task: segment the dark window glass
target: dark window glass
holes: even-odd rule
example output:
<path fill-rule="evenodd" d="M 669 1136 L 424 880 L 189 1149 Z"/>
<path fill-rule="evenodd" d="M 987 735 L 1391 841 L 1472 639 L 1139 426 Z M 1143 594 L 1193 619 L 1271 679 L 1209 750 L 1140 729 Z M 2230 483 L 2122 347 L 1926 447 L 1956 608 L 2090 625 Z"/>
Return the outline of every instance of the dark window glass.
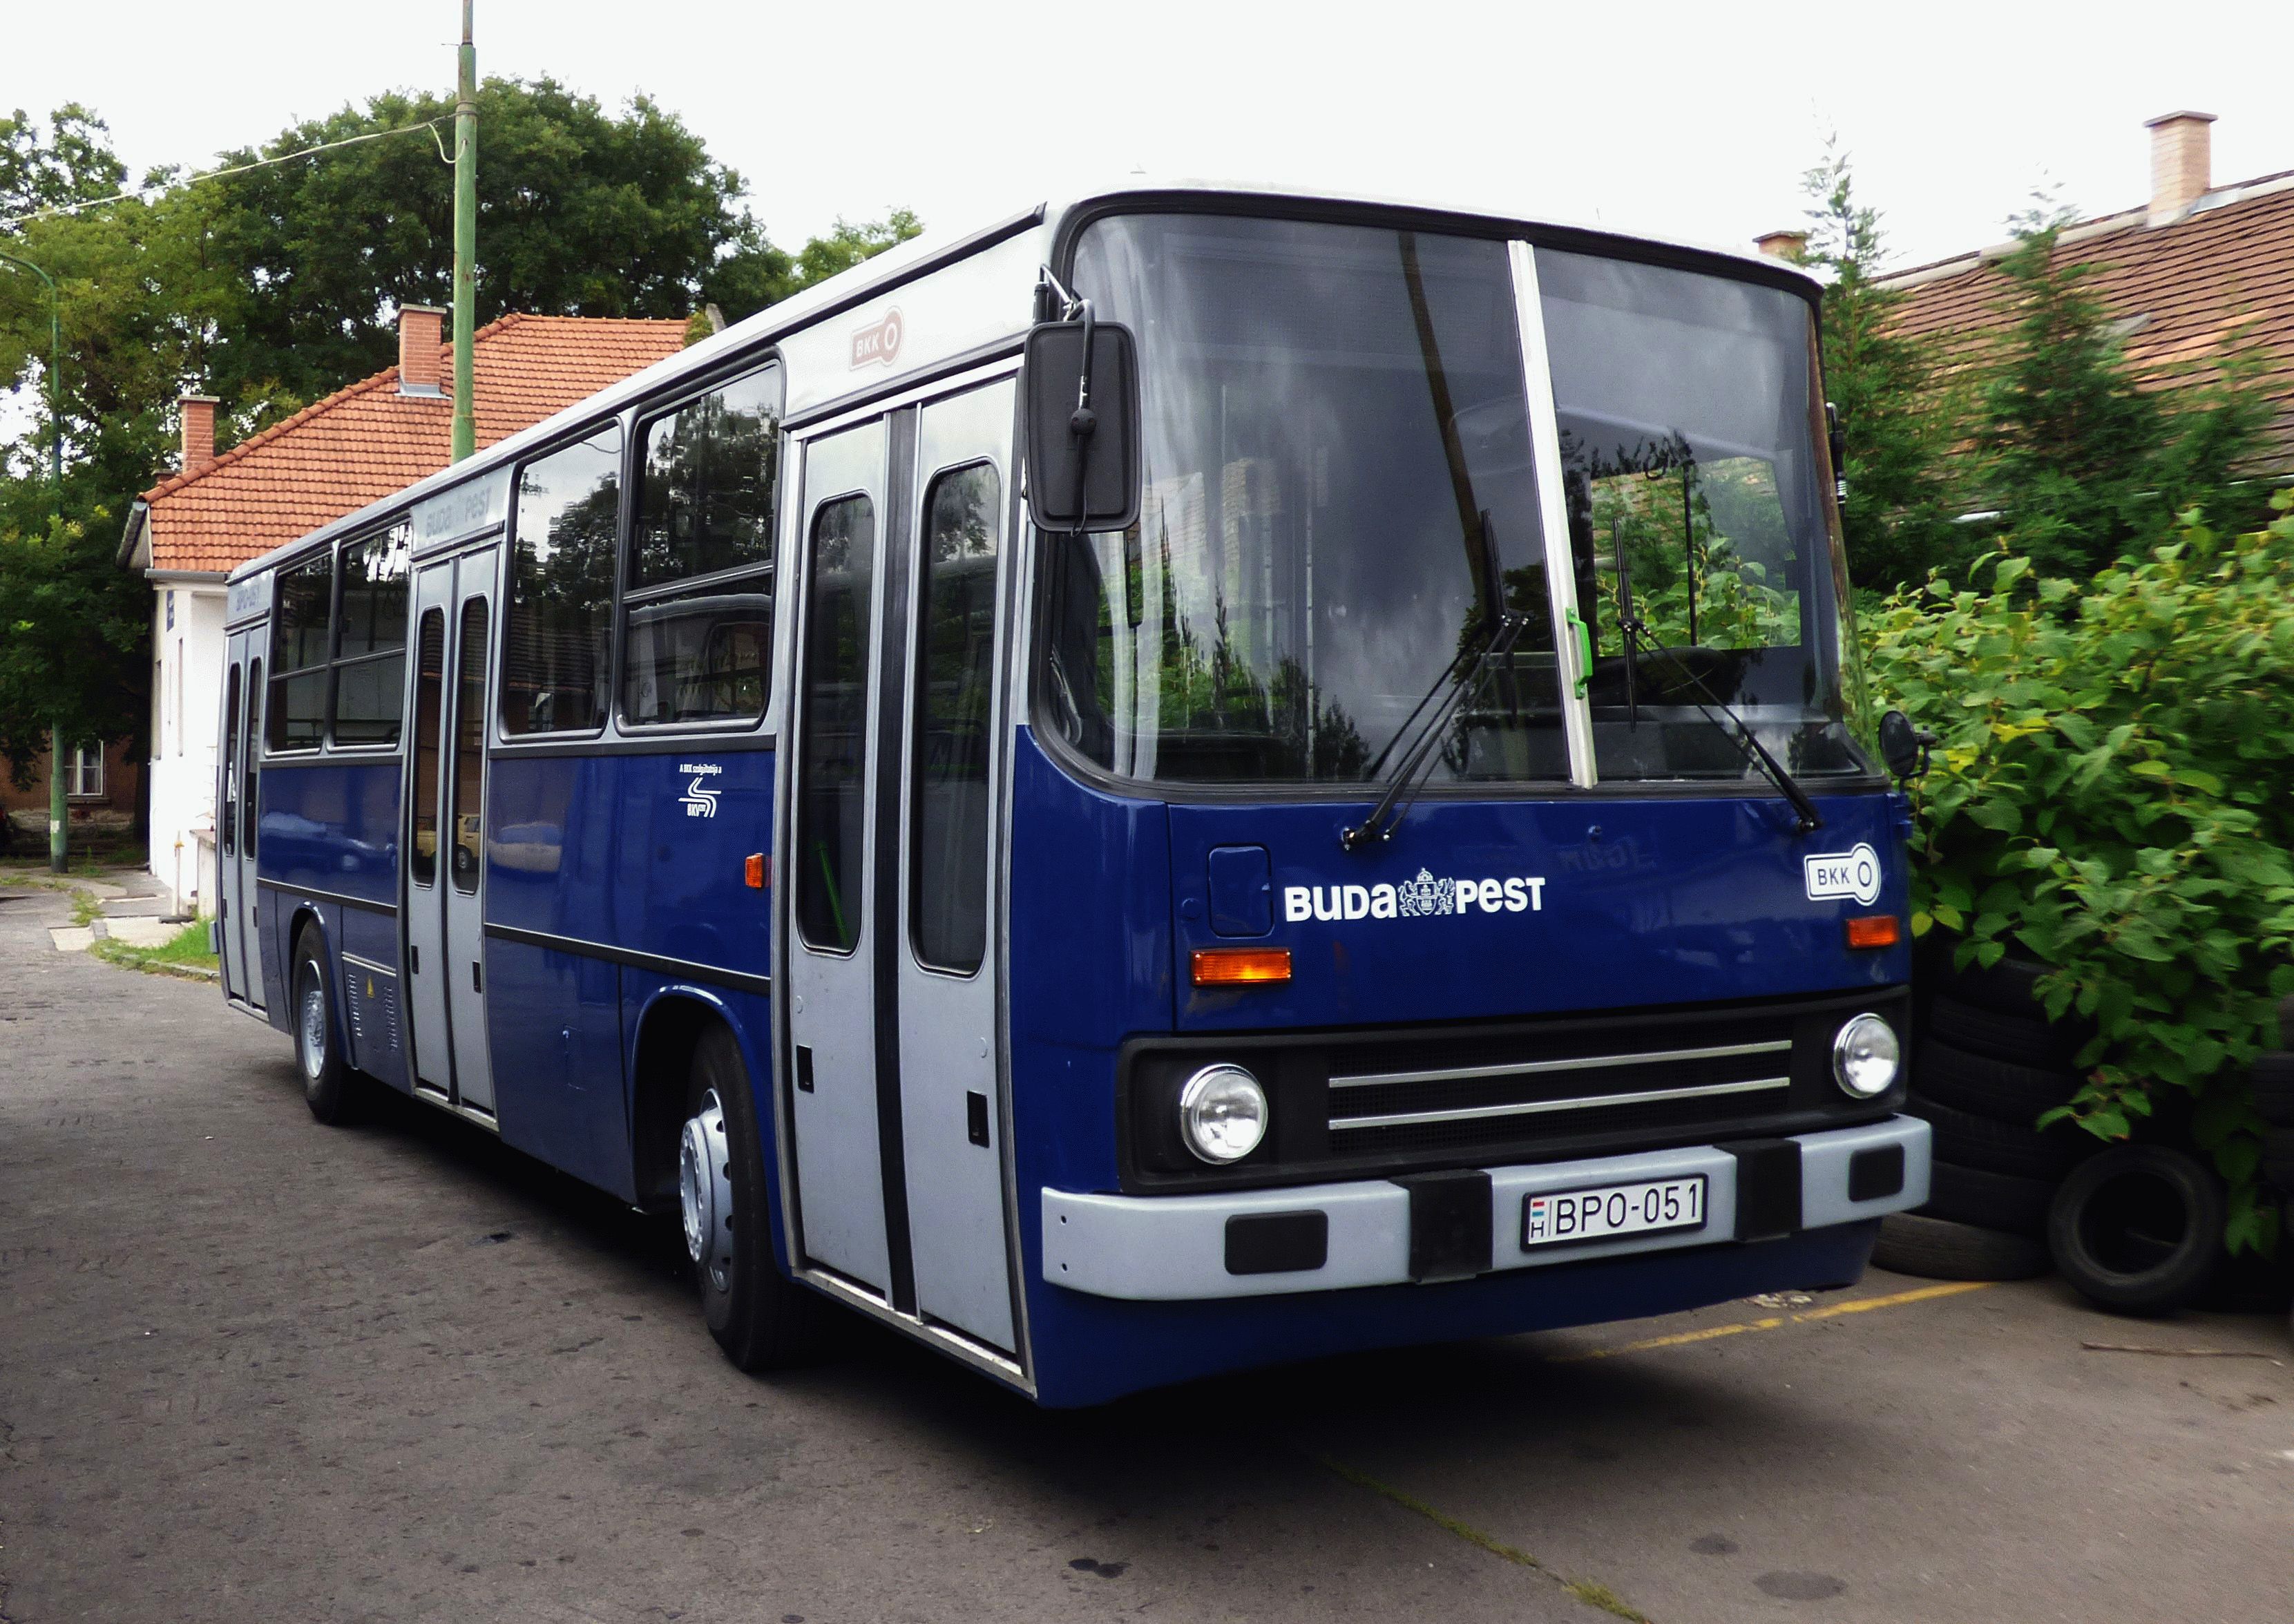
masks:
<path fill-rule="evenodd" d="M 778 369 L 769 369 L 717 391 L 649 424 L 645 434 L 645 459 L 634 526 L 629 586 L 635 589 L 771 562 L 777 449 Z"/>
<path fill-rule="evenodd" d="M 773 601 L 773 559 L 777 447 L 778 372 L 769 369 L 700 399 L 648 425 L 625 590 L 632 601 L 625 611 L 622 701 L 624 723 L 641 725 L 758 719 L 768 697 Z M 700 577 L 708 584 L 672 597 L 665 589 Z"/>
<path fill-rule="evenodd" d="M 928 492 L 918 606 L 918 670 L 913 780 L 911 910 L 916 955 L 925 965 L 967 973 L 980 966 L 986 946 L 990 747 L 1001 490 L 995 469 L 981 464 L 938 475 Z"/>
<path fill-rule="evenodd" d="M 273 668 L 280 675 L 323 664 L 329 656 L 329 631 L 332 582 L 332 555 L 327 551 L 296 567 L 281 571 L 277 579 L 277 617 L 273 643 Z"/>
<path fill-rule="evenodd" d="M 327 666 L 334 564 L 330 551 L 280 573 L 277 587 L 277 607 L 273 640 L 273 665 L 268 738 L 270 749 L 281 751 L 316 748 L 322 741 L 329 676 Z"/>
<path fill-rule="evenodd" d="M 382 653 L 403 653 L 405 641 L 408 605 L 410 526 L 402 524 L 386 533 L 346 546 L 342 551 L 340 635 L 335 657 L 346 660 Z"/>
<path fill-rule="evenodd" d="M 252 857 L 256 853 L 256 832 L 259 822 L 259 765 L 258 744 L 263 736 L 263 712 L 264 697 L 264 662 L 259 657 L 250 664 L 247 695 L 248 710 L 245 762 L 241 803 L 241 841 L 245 853 Z"/>
<path fill-rule="evenodd" d="M 1443 731 L 1428 775 L 1435 781 L 1561 780 L 1568 775 L 1510 268 L 1505 244 L 1362 226 L 1163 215 L 1109 219 L 1087 228 L 1077 251 L 1076 286 L 1138 335 L 1143 372 L 1145 486 L 1140 524 L 1129 533 L 1045 539 L 1053 589 L 1045 647 L 1045 723 L 1092 761 L 1143 780 L 1358 783 L 1384 774 L 1409 721 L 1463 650 L 1477 648 L 1506 610 L 1526 622 L 1509 660 L 1490 662 Z"/>
<path fill-rule="evenodd" d="M 833 951 L 848 952 L 858 942 L 866 822 L 865 765 L 874 539 L 873 504 L 858 494 L 825 504 L 814 518 L 808 557 L 806 637 L 801 705 L 801 786 L 797 811 L 796 912 L 800 930 L 808 944 Z"/>
<path fill-rule="evenodd" d="M 1537 256 L 1580 601 L 1594 632 L 1596 658 L 1590 691 L 1597 766 L 1602 778 L 1741 778 L 1754 771 L 1710 708 L 1716 699 L 1735 709 L 1793 773 L 1865 771 L 1850 743 L 1835 633 L 1846 584 L 1835 559 L 1833 495 L 1821 458 L 1820 394 L 1814 384 L 1813 312 L 1792 292 L 1692 272 L 1542 250 Z M 1644 629 L 1635 643 L 1623 637 L 1628 615 Z"/>
<path fill-rule="evenodd" d="M 228 670 L 225 701 L 225 735 L 223 761 L 224 784 L 221 815 L 217 822 L 222 851 L 224 856 L 233 855 L 236 849 L 237 808 L 240 774 L 240 707 L 242 670 L 236 662 Z"/>
<path fill-rule="evenodd" d="M 603 725 L 607 697 L 621 435 L 616 426 L 525 467 L 518 482 L 500 704 L 503 730 L 513 735 L 592 730 Z"/>
<path fill-rule="evenodd" d="M 411 838 L 408 853 L 412 881 L 427 887 L 435 881 L 438 845 L 439 762 L 443 667 L 443 610 L 434 607 L 423 613 L 418 632 L 413 747 L 411 775 Z"/>
<path fill-rule="evenodd" d="M 453 840 L 451 870 L 456 890 L 473 895 L 478 889 L 484 850 L 484 696 L 488 621 L 486 600 L 475 597 L 466 600 L 461 609 L 455 708 L 451 823 Z"/>
<path fill-rule="evenodd" d="M 630 724 L 650 724 L 761 719 L 768 692 L 772 617 L 770 577 L 737 579 L 696 593 L 648 600 L 628 608 L 623 657 L 623 716 Z"/>

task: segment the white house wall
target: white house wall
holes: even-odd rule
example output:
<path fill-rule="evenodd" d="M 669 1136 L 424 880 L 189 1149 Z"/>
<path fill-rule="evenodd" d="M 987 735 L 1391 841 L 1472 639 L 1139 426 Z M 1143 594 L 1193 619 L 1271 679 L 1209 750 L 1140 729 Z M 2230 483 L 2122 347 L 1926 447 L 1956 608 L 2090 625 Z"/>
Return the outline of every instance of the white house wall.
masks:
<path fill-rule="evenodd" d="M 154 707 L 153 754 L 150 765 L 150 870 L 169 893 L 177 913 L 212 914 L 216 896 L 214 833 L 216 775 L 224 658 L 224 589 L 220 584 L 155 581 L 154 630 L 159 699 Z M 168 594 L 174 594 L 174 626 L 167 626 Z"/>

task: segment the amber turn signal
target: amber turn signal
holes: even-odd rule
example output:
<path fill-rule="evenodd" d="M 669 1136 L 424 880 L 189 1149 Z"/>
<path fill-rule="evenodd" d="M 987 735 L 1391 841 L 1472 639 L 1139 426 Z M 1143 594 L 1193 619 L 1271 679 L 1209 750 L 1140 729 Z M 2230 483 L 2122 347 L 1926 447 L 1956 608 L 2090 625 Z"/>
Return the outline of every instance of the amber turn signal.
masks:
<path fill-rule="evenodd" d="M 764 889 L 769 882 L 769 864 L 766 855 L 760 853 L 746 856 L 744 865 L 744 876 L 746 886 L 751 889 Z"/>
<path fill-rule="evenodd" d="M 1850 949 L 1874 949 L 1896 946 L 1902 938 L 1901 921 L 1897 916 L 1891 914 L 1850 917 L 1845 922 L 1846 943 Z"/>
<path fill-rule="evenodd" d="M 1196 987 L 1216 987 L 1265 983 L 1287 983 L 1291 978 L 1291 954 L 1289 948 L 1208 948 L 1192 950 L 1191 957 L 1192 982 Z"/>

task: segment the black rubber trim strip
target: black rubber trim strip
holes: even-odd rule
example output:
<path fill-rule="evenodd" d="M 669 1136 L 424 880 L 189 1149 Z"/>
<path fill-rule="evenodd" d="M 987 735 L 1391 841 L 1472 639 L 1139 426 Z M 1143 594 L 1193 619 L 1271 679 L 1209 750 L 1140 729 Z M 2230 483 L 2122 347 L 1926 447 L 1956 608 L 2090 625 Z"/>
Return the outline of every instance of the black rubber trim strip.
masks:
<path fill-rule="evenodd" d="M 393 916 L 399 911 L 395 902 L 382 902 L 310 886 L 258 876 L 256 881 L 258 889 L 264 889 L 360 908 Z"/>
<path fill-rule="evenodd" d="M 773 983 L 769 976 L 734 970 L 668 956 L 488 922 L 483 928 L 485 937 L 588 957 L 673 977 L 683 978 L 769 995 Z"/>
<path fill-rule="evenodd" d="M 878 629 L 879 661 L 873 819 L 875 846 L 872 897 L 874 1059 L 880 1153 L 891 1302 L 897 1311 L 913 1315 L 917 1305 L 905 1160 L 899 1011 L 900 905 L 905 880 L 899 857 L 906 725 L 907 627 L 915 546 L 911 516 L 918 413 L 910 406 L 890 414 Z"/>

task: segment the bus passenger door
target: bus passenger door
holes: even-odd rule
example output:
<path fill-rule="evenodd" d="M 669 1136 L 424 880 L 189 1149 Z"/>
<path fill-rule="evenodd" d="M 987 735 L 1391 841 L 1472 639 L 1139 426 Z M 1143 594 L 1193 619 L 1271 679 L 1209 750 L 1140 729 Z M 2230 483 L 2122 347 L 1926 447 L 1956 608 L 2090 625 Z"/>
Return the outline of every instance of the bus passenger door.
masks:
<path fill-rule="evenodd" d="M 461 1106 L 492 1116 L 494 1110 L 484 1001 L 483 939 L 485 760 L 495 552 L 491 548 L 457 560 L 450 731 L 451 760 L 446 770 L 450 836 L 447 882 L 443 889 L 445 913 L 443 960 L 457 1099 Z"/>
<path fill-rule="evenodd" d="M 440 894 L 441 832 L 445 816 L 442 754 L 447 693 L 444 679 L 455 564 L 451 560 L 419 570 L 415 584 L 414 685 L 403 800 L 408 824 L 402 833 L 405 881 L 402 903 L 405 928 L 409 1027 L 412 1040 L 414 1079 L 418 1087 L 451 1100 L 452 1079 L 444 974 L 443 905 Z"/>
<path fill-rule="evenodd" d="M 418 1085 L 489 1116 L 494 1109 L 484 1011 L 483 936 L 484 822 L 494 549 L 488 549 L 422 569 L 416 582 L 414 740 L 407 756 L 406 938 Z"/>
<path fill-rule="evenodd" d="M 216 840 L 221 969 L 227 996 L 260 1010 L 264 1004 L 256 909 L 255 832 L 264 658 L 268 629 L 234 633 L 228 637 L 223 725 L 215 822 Z"/>
<path fill-rule="evenodd" d="M 876 775 L 871 770 L 882 662 L 883 521 L 892 508 L 886 499 L 888 425 L 881 420 L 812 441 L 804 448 L 802 589 L 789 837 L 782 868 L 791 915 L 786 954 L 793 1086 L 788 1090 L 803 1250 L 807 1258 L 864 1285 L 907 1311 L 907 1235 L 888 1222 L 875 984 L 878 942 L 874 873 Z"/>
<path fill-rule="evenodd" d="M 897 999 L 901 1141 L 918 1311 L 1005 1351 L 1016 1350 L 1003 1171 L 1005 1131 L 997 1058 L 1000 849 L 997 835 L 1003 770 L 1005 576 L 1015 386 L 1007 378 L 923 405 L 917 414 L 906 526 L 909 609 L 894 646 L 906 650 L 908 674 L 899 693 L 908 716 L 883 756 L 883 771 L 901 777 L 897 812 L 884 824 L 900 830 L 900 858 L 879 867 L 878 882 L 902 893 L 897 972 L 883 993 Z"/>

